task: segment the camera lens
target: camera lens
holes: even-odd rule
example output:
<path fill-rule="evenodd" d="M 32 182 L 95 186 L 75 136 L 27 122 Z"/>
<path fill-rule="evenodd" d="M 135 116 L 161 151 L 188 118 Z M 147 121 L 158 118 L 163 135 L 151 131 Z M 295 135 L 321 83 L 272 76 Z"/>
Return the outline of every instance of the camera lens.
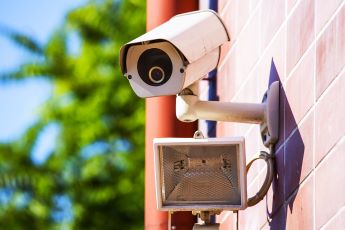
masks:
<path fill-rule="evenodd" d="M 159 83 L 163 81 L 164 79 L 165 74 L 163 69 L 157 66 L 153 67 L 149 70 L 149 77 L 151 81 L 155 83 Z"/>
<path fill-rule="evenodd" d="M 159 86 L 164 84 L 170 79 L 172 72 L 172 63 L 169 57 L 163 50 L 157 48 L 153 48 L 145 51 L 140 55 L 137 66 L 139 75 L 144 82 L 149 85 L 155 86 Z"/>

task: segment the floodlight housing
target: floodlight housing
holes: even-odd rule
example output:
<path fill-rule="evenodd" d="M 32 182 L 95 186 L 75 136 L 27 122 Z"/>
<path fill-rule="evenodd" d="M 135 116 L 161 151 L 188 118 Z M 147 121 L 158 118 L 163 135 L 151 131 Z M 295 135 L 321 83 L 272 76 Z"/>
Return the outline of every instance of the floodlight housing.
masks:
<path fill-rule="evenodd" d="M 246 165 L 244 141 L 244 137 L 233 137 L 229 138 L 208 138 L 203 139 L 185 138 L 154 138 L 154 145 L 155 176 L 157 204 L 158 209 L 164 211 L 190 211 L 235 210 L 241 210 L 247 208 L 246 173 Z"/>

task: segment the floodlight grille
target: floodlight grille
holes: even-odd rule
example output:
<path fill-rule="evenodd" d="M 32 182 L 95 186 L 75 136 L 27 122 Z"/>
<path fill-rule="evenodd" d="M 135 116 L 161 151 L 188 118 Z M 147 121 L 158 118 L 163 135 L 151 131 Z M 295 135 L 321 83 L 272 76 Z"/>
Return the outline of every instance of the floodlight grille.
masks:
<path fill-rule="evenodd" d="M 159 156 L 161 164 L 160 175 L 162 186 L 162 200 L 165 205 L 198 204 L 204 204 L 213 203 L 222 204 L 241 205 L 241 199 L 240 182 L 238 168 L 238 145 L 232 145 L 202 146 L 196 145 L 179 145 L 175 146 L 163 146 Z"/>

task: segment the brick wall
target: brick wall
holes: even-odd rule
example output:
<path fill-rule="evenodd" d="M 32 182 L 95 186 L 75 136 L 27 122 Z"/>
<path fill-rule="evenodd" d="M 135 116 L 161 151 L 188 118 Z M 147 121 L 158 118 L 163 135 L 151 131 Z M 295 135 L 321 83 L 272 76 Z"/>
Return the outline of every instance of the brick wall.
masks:
<path fill-rule="evenodd" d="M 221 101 L 248 102 L 260 102 L 270 82 L 275 79 L 281 81 L 280 114 L 280 139 L 276 147 L 276 159 L 277 175 L 266 198 L 257 205 L 239 212 L 239 229 L 248 229 L 270 228 L 277 229 L 343 229 L 345 221 L 345 121 L 345 1 L 336 0 L 219 0 L 219 12 L 230 32 L 231 42 L 222 47 L 222 58 L 218 70 L 218 92 Z M 255 154 L 264 148 L 260 139 L 258 125 L 253 125 L 219 122 L 217 126 L 217 136 L 246 136 L 247 162 Z M 257 192 L 265 176 L 265 163 L 254 163 L 248 175 L 248 195 L 253 195 Z M 217 219 L 223 229 L 231 229 L 235 227 L 236 216 L 231 212 L 223 212 Z M 200 94 L 204 93 L 207 87 L 202 86 Z"/>

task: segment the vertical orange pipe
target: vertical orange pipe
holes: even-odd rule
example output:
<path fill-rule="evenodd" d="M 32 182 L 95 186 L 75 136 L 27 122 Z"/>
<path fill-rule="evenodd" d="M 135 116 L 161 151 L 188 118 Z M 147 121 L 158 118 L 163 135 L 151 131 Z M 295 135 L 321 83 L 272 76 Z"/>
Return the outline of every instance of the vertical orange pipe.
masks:
<path fill-rule="evenodd" d="M 191 137 L 196 129 L 196 123 L 191 124 L 179 122 L 176 118 L 175 111 L 175 96 L 166 96 L 146 99 L 146 113 L 145 152 L 145 229 L 152 230 L 164 230 L 168 228 L 168 216 L 166 212 L 159 212 L 156 207 L 156 203 L 154 177 L 153 148 L 153 138 L 158 137 L 173 137 L 182 136 Z M 178 13 L 197 10 L 198 5 L 196 0 L 191 1 L 173 0 L 147 0 L 147 32 L 166 21 L 176 14 Z M 175 229 L 190 229 L 193 224 L 193 217 L 190 216 L 190 213 L 180 213 L 173 216 L 172 223 L 175 227 Z"/>

